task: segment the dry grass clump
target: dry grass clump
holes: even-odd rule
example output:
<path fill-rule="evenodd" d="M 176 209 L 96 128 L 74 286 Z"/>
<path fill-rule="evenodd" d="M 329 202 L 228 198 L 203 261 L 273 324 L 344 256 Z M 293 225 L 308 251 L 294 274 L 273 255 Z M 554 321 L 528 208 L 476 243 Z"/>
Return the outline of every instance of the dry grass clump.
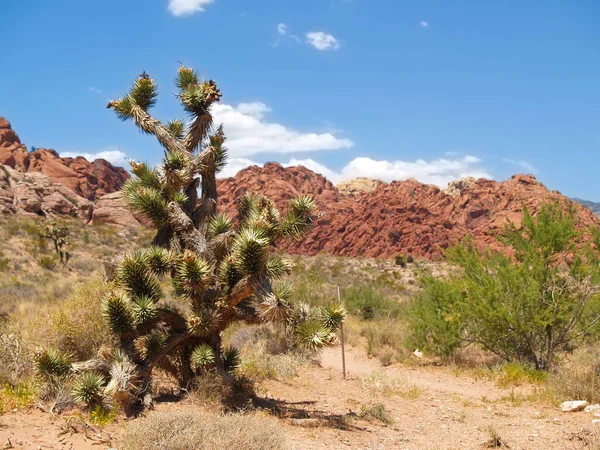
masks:
<path fill-rule="evenodd" d="M 359 417 L 365 420 L 375 422 L 380 422 L 386 425 L 390 425 L 394 423 L 394 421 L 391 415 L 383 403 L 378 403 L 368 406 L 362 405 Z"/>
<path fill-rule="evenodd" d="M 268 379 L 288 379 L 297 376 L 302 367 L 306 366 L 311 360 L 311 355 L 305 351 L 296 348 L 292 337 L 281 330 L 276 329 L 271 323 L 257 326 L 251 326 L 245 325 L 234 327 L 230 330 L 225 340 L 228 345 L 240 349 L 241 365 L 238 371 L 239 375 L 246 377 L 254 382 L 258 382 Z"/>
<path fill-rule="evenodd" d="M 391 376 L 383 372 L 374 372 L 368 375 L 360 377 L 359 382 L 362 388 L 373 394 L 387 397 L 398 396 L 410 399 L 417 399 L 421 394 L 421 389 L 415 385 L 409 384 L 405 378 L 396 376 Z"/>
<path fill-rule="evenodd" d="M 72 355 L 77 360 L 85 360 L 96 355 L 101 346 L 110 344 L 112 336 L 105 320 L 101 313 L 101 301 L 103 293 L 107 291 L 106 284 L 98 277 L 78 286 L 75 292 L 46 317 L 40 318 L 36 328 L 39 336 L 36 340 L 43 342 L 47 345 Z"/>
<path fill-rule="evenodd" d="M 283 431 L 274 419 L 252 414 L 235 414 L 223 415 L 205 412 L 174 411 L 176 412 L 152 413 L 145 418 L 137 420 L 128 425 L 123 435 L 119 448 L 126 450 L 214 450 L 240 449 L 251 450 L 257 449 L 266 450 L 277 450 L 287 448 Z"/>
<path fill-rule="evenodd" d="M 16 329 L 8 324 L 2 324 L 0 318 L 0 385 L 7 384 L 13 386 L 22 380 L 23 376 L 31 367 L 31 362 L 25 345 L 24 344 L 20 331 Z"/>

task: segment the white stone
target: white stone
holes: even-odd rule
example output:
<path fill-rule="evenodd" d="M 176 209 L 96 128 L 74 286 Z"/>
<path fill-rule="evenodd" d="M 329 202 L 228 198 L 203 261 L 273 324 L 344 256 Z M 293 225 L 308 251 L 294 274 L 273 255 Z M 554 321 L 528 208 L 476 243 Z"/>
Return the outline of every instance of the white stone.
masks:
<path fill-rule="evenodd" d="M 600 412 L 600 404 L 596 404 L 594 405 L 590 405 L 585 408 L 585 412 L 590 413 L 596 413 Z"/>
<path fill-rule="evenodd" d="M 574 412 L 583 411 L 586 407 L 588 405 L 587 401 L 566 401 L 568 402 L 563 402 L 561 405 L 561 410 L 564 412 Z"/>

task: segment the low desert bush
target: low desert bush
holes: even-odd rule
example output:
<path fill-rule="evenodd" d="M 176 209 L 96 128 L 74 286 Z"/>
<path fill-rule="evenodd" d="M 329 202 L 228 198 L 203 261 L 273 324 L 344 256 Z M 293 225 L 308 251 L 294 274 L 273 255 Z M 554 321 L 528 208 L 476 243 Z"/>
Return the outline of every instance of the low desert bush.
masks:
<path fill-rule="evenodd" d="M 84 360 L 94 356 L 103 344 L 110 344 L 112 335 L 101 313 L 101 302 L 102 296 L 106 289 L 106 285 L 101 279 L 94 279 L 77 287 L 76 291 L 46 317 L 40 317 L 36 326 L 36 340 L 41 343 L 72 355 L 77 360 Z"/>
<path fill-rule="evenodd" d="M 254 382 L 259 382 L 266 379 L 282 379 L 291 378 L 297 375 L 301 367 L 306 365 L 310 360 L 310 352 L 296 346 L 292 336 L 276 328 L 272 323 L 256 326 L 250 326 L 244 325 L 232 327 L 229 331 L 225 341 L 228 346 L 240 349 L 241 359 L 241 365 L 237 373 L 248 378 Z"/>
<path fill-rule="evenodd" d="M 367 354 L 371 357 L 376 357 L 380 359 L 381 363 L 385 366 L 397 361 L 403 361 L 410 356 L 413 350 L 409 345 L 409 332 L 407 322 L 399 318 L 397 319 L 383 318 L 363 321 L 355 317 L 350 317 L 345 324 L 345 334 L 347 342 L 351 345 L 361 345 L 364 341 Z"/>
<path fill-rule="evenodd" d="M 595 367 L 573 367 L 568 369 L 562 368 L 557 372 L 551 374 L 548 378 L 546 385 L 546 390 L 548 395 L 553 402 L 558 404 L 564 401 L 579 400 L 585 400 L 593 404 L 600 403 L 600 374 Z"/>
<path fill-rule="evenodd" d="M 7 324 L 0 326 L 0 384 L 7 384 L 13 386 L 23 379 L 23 376 L 28 372 L 31 367 L 30 356 L 29 358 L 28 350 L 23 342 L 20 331 L 11 326 Z"/>
<path fill-rule="evenodd" d="M 47 270 L 54 270 L 56 267 L 58 262 L 58 258 L 55 256 L 42 255 L 37 261 L 38 265 L 43 268 Z"/>
<path fill-rule="evenodd" d="M 365 320 L 370 320 L 376 318 L 395 318 L 400 317 L 405 310 L 404 306 L 400 304 L 395 300 L 386 297 L 377 291 L 374 287 L 367 285 L 363 285 L 355 287 L 353 286 L 343 291 L 343 295 L 344 303 L 349 313 L 358 317 L 362 317 Z"/>
<path fill-rule="evenodd" d="M 20 409 L 31 405 L 37 396 L 37 386 L 32 379 L 26 379 L 14 385 L 6 384 L 0 386 L 0 414 L 6 413 L 15 409 Z"/>
<path fill-rule="evenodd" d="M 223 415 L 205 412 L 174 411 L 151 413 L 145 418 L 134 421 L 129 424 L 124 432 L 119 448 L 126 450 L 220 450 L 233 449 L 262 450 L 276 450 L 288 448 L 285 443 L 284 432 L 274 419 L 251 414 L 237 414 Z"/>
<path fill-rule="evenodd" d="M 518 386 L 526 383 L 541 384 L 548 378 L 548 372 L 533 369 L 527 365 L 517 362 L 505 363 L 497 379 L 497 383 L 500 387 L 505 388 L 511 386 Z"/>
<path fill-rule="evenodd" d="M 383 403 L 377 403 L 369 406 L 363 405 L 359 414 L 359 417 L 368 421 L 377 421 L 382 423 L 386 425 L 390 425 L 394 423 L 394 421 L 391 415 Z"/>

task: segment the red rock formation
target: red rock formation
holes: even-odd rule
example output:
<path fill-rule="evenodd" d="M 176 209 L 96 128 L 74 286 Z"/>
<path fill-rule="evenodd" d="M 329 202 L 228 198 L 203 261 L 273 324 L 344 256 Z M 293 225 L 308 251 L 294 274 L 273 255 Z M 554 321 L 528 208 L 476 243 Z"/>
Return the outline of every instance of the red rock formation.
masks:
<path fill-rule="evenodd" d="M 91 200 L 106 194 L 117 191 L 130 176 L 123 168 L 112 166 L 108 161 L 101 159 L 90 162 L 83 157 L 69 158 L 61 158 L 56 151 L 40 148 L 34 152 L 28 153 L 26 148 L 21 142 L 18 136 L 12 129 L 9 122 L 0 116 L 0 163 L 22 172 L 38 172 L 46 175 L 51 178 L 54 182 L 62 184 L 81 196 Z"/>
<path fill-rule="evenodd" d="M 500 182 L 481 179 L 464 184 L 461 190 L 449 194 L 432 185 L 426 185 L 413 180 L 383 184 L 371 192 L 347 196 L 340 194 L 334 186 L 323 177 L 301 166 L 284 168 L 278 164 L 271 163 L 262 168 L 254 166 L 239 172 L 236 177 L 220 180 L 218 184 L 222 209 L 235 216 L 235 203 L 247 190 L 264 193 L 273 199 L 279 208 L 283 208 L 289 198 L 299 194 L 313 195 L 323 216 L 318 219 L 313 230 L 304 241 L 285 245 L 286 249 L 294 253 L 315 254 L 321 252 L 337 255 L 381 257 L 390 257 L 400 252 L 416 256 L 439 257 L 445 248 L 470 233 L 481 246 L 501 247 L 495 237 L 509 219 L 520 224 L 524 204 L 534 212 L 540 204 L 549 200 L 568 202 L 576 208 L 582 227 L 600 223 L 593 213 L 556 192 L 549 191 L 531 175 L 516 175 L 508 181 Z"/>

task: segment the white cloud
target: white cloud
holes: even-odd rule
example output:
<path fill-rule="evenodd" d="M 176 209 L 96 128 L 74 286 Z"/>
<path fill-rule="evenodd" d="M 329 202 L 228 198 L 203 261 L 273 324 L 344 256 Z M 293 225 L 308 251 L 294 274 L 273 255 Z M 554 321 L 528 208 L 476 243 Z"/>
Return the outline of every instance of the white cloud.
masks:
<path fill-rule="evenodd" d="M 283 23 L 279 23 L 277 26 L 278 35 L 283 36 L 287 35 L 288 31 L 288 27 L 287 25 Z"/>
<path fill-rule="evenodd" d="M 529 162 L 521 160 L 516 160 L 505 158 L 504 157 L 503 161 L 510 164 L 518 166 L 532 174 L 536 174 L 539 173 L 539 170 L 531 164 Z"/>
<path fill-rule="evenodd" d="M 389 182 L 396 180 L 403 180 L 414 178 L 421 182 L 428 184 L 434 184 L 441 187 L 446 187 L 449 182 L 466 177 L 485 178 L 491 178 L 490 174 L 482 167 L 482 161 L 478 158 L 468 155 L 461 158 L 448 159 L 444 158 L 428 161 L 421 159 L 414 161 L 396 161 L 376 160 L 366 157 L 355 158 L 339 172 L 338 181 L 348 180 L 360 177 L 374 178 Z"/>
<path fill-rule="evenodd" d="M 69 157 L 74 158 L 78 156 L 84 156 L 88 161 L 92 162 L 97 159 L 104 159 L 116 166 L 124 167 L 128 167 L 128 158 L 126 154 L 122 151 L 116 148 L 108 148 L 104 150 L 96 153 L 61 152 L 60 155 L 62 157 Z"/>
<path fill-rule="evenodd" d="M 306 33 L 306 39 L 308 44 L 321 51 L 334 50 L 338 50 L 341 46 L 340 42 L 332 35 L 321 31 L 317 32 L 310 32 Z"/>
<path fill-rule="evenodd" d="M 102 92 L 101 90 L 95 87 L 92 86 L 88 88 L 88 90 L 97 94 L 101 94 Z"/>
<path fill-rule="evenodd" d="M 236 158 L 261 153 L 278 153 L 309 152 L 323 150 L 333 150 L 352 147 L 354 145 L 351 140 L 337 137 L 331 133 L 300 132 L 280 124 L 266 121 L 263 116 L 271 110 L 266 104 L 258 102 L 252 103 L 242 103 L 235 107 L 227 104 L 214 104 L 212 111 L 215 124 L 223 124 L 227 138 L 226 144 L 232 158 Z"/>
<path fill-rule="evenodd" d="M 321 174 L 335 184 L 345 180 L 350 180 L 360 177 L 372 178 L 388 182 L 396 180 L 405 180 L 414 178 L 423 183 L 436 185 L 442 188 L 446 188 L 449 182 L 466 177 L 483 178 L 491 179 L 492 177 L 482 166 L 482 161 L 478 158 L 469 155 L 461 158 L 449 159 L 444 158 L 428 161 L 420 159 L 413 162 L 407 161 L 396 161 L 376 160 L 366 157 L 355 158 L 339 171 L 335 171 L 322 164 L 310 159 L 299 159 L 293 158 L 281 164 L 286 167 L 298 165 L 302 165 L 317 173 Z M 250 165 L 257 165 L 255 161 L 235 159 L 232 162 L 232 170 L 228 170 L 226 175 L 220 176 L 232 176 L 240 170 Z"/>
<path fill-rule="evenodd" d="M 297 159 L 293 158 L 282 166 L 287 167 L 301 165 L 313 171 L 322 175 L 329 180 L 335 183 L 339 180 L 339 175 L 324 165 L 317 162 L 311 159 Z"/>
<path fill-rule="evenodd" d="M 178 17 L 193 14 L 197 12 L 204 12 L 207 5 L 212 4 L 215 0 L 169 0 L 168 5 L 168 9 L 174 16 Z"/>
<path fill-rule="evenodd" d="M 423 28 L 427 28 L 429 27 L 429 23 L 425 21 L 423 21 L 423 20 L 419 22 L 420 26 Z"/>
<path fill-rule="evenodd" d="M 238 104 L 237 109 L 240 113 L 254 117 L 258 119 L 262 119 L 266 113 L 270 112 L 273 110 L 265 104 L 261 102 L 251 102 L 249 103 L 242 103 Z"/>
<path fill-rule="evenodd" d="M 257 165 L 261 166 L 261 164 L 246 158 L 230 158 L 227 162 L 226 166 L 217 174 L 217 178 L 223 178 L 232 177 L 236 175 L 238 171 L 239 171 L 250 166 Z"/>

